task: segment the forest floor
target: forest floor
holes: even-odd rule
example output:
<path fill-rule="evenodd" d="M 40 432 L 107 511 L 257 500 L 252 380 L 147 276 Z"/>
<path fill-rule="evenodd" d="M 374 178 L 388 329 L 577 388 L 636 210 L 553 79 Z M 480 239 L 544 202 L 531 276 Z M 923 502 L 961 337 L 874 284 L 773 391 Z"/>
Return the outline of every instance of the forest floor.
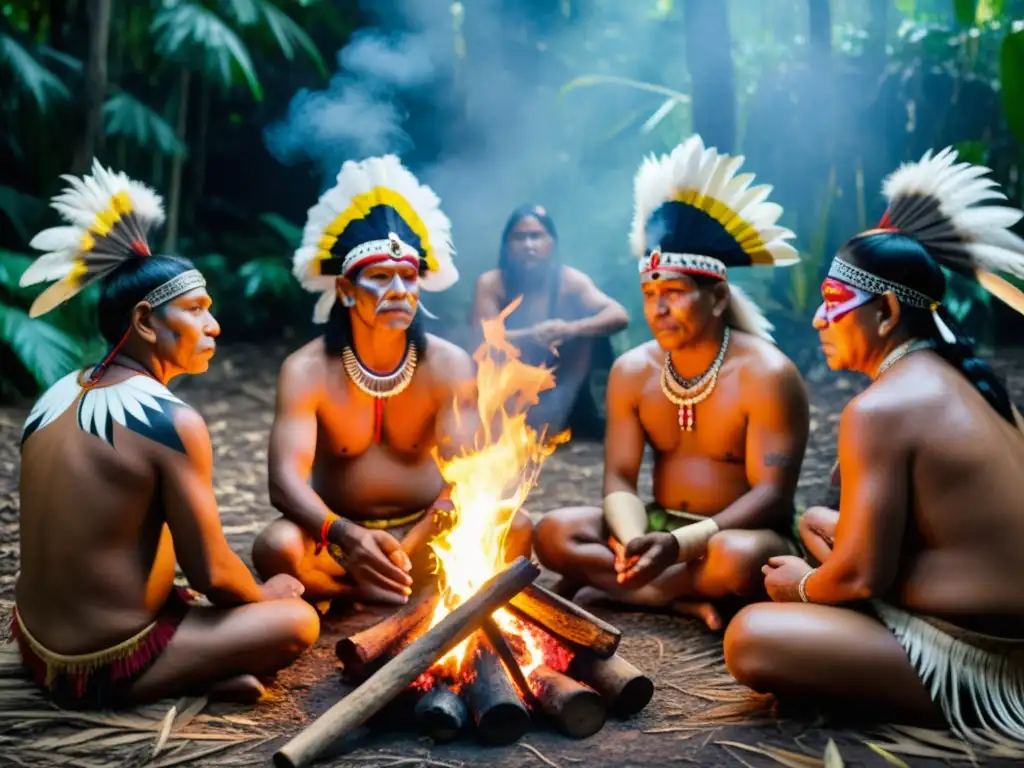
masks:
<path fill-rule="evenodd" d="M 656 693 L 648 708 L 628 721 L 611 720 L 592 738 L 575 742 L 539 725 L 515 746 L 480 747 L 469 737 L 442 746 L 417 735 L 371 729 L 351 739 L 317 764 L 336 767 L 455 766 L 654 766 L 678 764 L 823 766 L 826 748 L 832 739 L 846 765 L 939 765 L 972 757 L 945 733 L 866 724 L 870 715 L 783 711 L 771 698 L 756 696 L 732 681 L 721 660 L 721 637 L 704 630 L 696 621 L 670 615 L 594 610 L 623 631 L 620 653 L 655 679 Z M 251 708 L 206 705 L 203 700 L 182 700 L 167 719 L 168 703 L 126 715 L 78 716 L 54 711 L 18 675 L 14 656 L 0 645 L 0 703 L 0 765 L 33 765 L 49 763 L 77 766 L 268 765 L 271 753 L 348 691 L 340 680 L 332 647 L 340 636 L 375 620 L 375 614 L 363 613 L 342 622 L 326 622 L 318 645 L 283 674 L 268 699 Z M 253 536 L 275 516 L 267 496 L 266 457 L 277 369 L 284 350 L 229 344 L 220 351 L 207 375 L 183 382 L 175 391 L 205 415 L 214 444 L 216 489 L 225 533 L 234 550 L 248 563 Z M 812 402 L 811 440 L 802 470 L 798 506 L 822 502 L 828 495 L 839 413 L 862 383 L 851 377 L 818 370 L 807 376 Z M 560 506 L 593 503 L 601 497 L 602 449 L 598 444 L 571 440 L 549 459 L 527 504 L 535 519 Z M 11 601 L 18 564 L 18 445 L 27 407 L 0 408 L 0 600 Z M 1001 351 L 997 365 L 1017 403 L 1024 403 L 1024 350 Z M 976 755 L 980 764 L 1022 764 L 1023 752 L 1004 762 Z M 651 490 L 645 472 L 641 493 Z"/>

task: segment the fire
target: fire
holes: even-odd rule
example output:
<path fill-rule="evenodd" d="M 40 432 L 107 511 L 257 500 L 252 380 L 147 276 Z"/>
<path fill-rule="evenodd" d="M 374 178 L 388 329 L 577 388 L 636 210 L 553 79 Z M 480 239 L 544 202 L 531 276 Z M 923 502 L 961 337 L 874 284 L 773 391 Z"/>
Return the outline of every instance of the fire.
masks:
<path fill-rule="evenodd" d="M 506 340 L 504 321 L 519 304 L 518 299 L 497 317 L 483 322 L 484 341 L 476 352 L 479 425 L 473 450 L 446 461 L 436 456 L 443 478 L 453 486 L 451 499 L 454 509 L 451 525 L 429 543 L 437 559 L 441 597 L 430 624 L 431 628 L 507 566 L 506 539 L 515 515 L 535 485 L 543 462 L 552 454 L 558 444 L 568 439 L 568 432 L 550 438 L 526 425 L 526 410 L 537 401 L 539 393 L 554 386 L 553 371 L 521 362 L 518 349 Z M 544 661 L 543 641 L 504 608 L 493 613 L 494 620 L 506 635 L 517 638 L 520 664 L 527 675 Z M 470 644 L 469 638 L 447 654 L 434 666 L 455 678 L 465 676 L 463 667 Z M 511 411 L 505 409 L 512 400 Z"/>

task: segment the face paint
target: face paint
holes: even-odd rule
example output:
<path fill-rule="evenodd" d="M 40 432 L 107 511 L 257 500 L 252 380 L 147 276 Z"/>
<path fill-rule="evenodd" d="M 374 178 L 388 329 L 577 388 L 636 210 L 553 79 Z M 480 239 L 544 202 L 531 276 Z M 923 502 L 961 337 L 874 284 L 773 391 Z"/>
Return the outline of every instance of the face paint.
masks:
<path fill-rule="evenodd" d="M 354 308 L 367 324 L 382 322 L 389 327 L 407 327 L 417 310 L 419 293 L 419 272 L 404 262 L 390 259 L 367 265 L 353 278 L 351 298 Z"/>
<path fill-rule="evenodd" d="M 825 279 L 821 287 L 822 296 L 824 300 L 814 315 L 828 323 L 834 323 L 850 312 L 875 298 L 874 295 L 830 277 Z"/>

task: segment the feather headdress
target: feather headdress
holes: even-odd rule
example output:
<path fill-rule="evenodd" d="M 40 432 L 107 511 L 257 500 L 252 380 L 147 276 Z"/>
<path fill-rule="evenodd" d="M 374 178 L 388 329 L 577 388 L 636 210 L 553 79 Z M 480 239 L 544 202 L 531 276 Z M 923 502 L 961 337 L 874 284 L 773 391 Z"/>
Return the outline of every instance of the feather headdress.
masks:
<path fill-rule="evenodd" d="M 726 280 L 728 268 L 759 265 L 785 266 L 799 262 L 797 251 L 786 241 L 796 236 L 791 230 L 776 224 L 784 209 L 767 199 L 773 187 L 766 185 L 753 185 L 754 173 L 738 174 L 745 157 L 719 154 L 715 148 L 706 148 L 700 135 L 693 135 L 667 155 L 647 157 L 641 164 L 634 181 L 634 213 L 630 238 L 631 248 L 638 261 L 642 281 L 665 279 L 681 274 L 700 275 Z M 752 301 L 741 291 L 731 286 L 730 325 L 770 340 L 771 325 Z"/>
<path fill-rule="evenodd" d="M 450 221 L 440 209 L 440 200 L 430 188 L 420 183 L 393 154 L 359 161 L 348 161 L 342 166 L 334 186 L 326 191 L 309 211 L 301 245 L 293 256 L 293 274 L 308 291 L 321 294 L 314 311 L 314 322 L 326 323 L 336 297 L 335 280 L 371 262 L 383 259 L 408 260 L 420 269 L 422 290 L 440 291 L 451 287 L 459 277 L 454 263 Z"/>
<path fill-rule="evenodd" d="M 918 240 L 936 260 L 954 271 L 973 275 L 985 288 L 1017 310 L 1024 313 L 1024 294 L 994 273 L 1001 272 L 1024 278 L 1024 240 L 1009 230 L 1024 216 L 1024 211 L 1003 205 L 979 205 L 987 201 L 1008 199 L 992 178 L 984 178 L 992 169 L 964 162 L 957 163 L 958 154 L 951 146 L 932 157 L 929 149 L 918 163 L 903 165 L 884 181 L 883 191 L 890 204 L 881 226 L 890 226 Z"/>
<path fill-rule="evenodd" d="M 37 234 L 30 243 L 31 247 L 45 252 L 21 275 L 20 286 L 28 286 L 43 282 L 57 281 L 36 298 L 28 312 L 34 318 L 46 313 L 69 299 L 91 284 L 107 275 L 129 259 L 144 258 L 152 255 L 147 236 L 152 228 L 163 223 L 165 217 L 161 198 L 152 189 L 119 173 L 105 168 L 95 159 L 90 174 L 80 178 L 70 175 L 61 176 L 69 184 L 50 204 L 68 224 L 47 229 Z"/>

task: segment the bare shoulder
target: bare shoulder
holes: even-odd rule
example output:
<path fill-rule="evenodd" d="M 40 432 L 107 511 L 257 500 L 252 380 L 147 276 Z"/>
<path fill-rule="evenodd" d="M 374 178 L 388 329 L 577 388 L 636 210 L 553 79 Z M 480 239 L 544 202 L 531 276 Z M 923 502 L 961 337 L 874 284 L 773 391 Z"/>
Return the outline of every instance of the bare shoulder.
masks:
<path fill-rule="evenodd" d="M 609 376 L 609 387 L 614 382 L 616 387 L 640 392 L 649 380 L 650 376 L 658 371 L 664 359 L 664 354 L 657 342 L 652 340 L 631 349 L 619 356 L 613 364 Z"/>
<path fill-rule="evenodd" d="M 176 409 L 173 419 L 173 426 L 181 445 L 181 452 L 192 458 L 196 458 L 212 455 L 212 448 L 211 439 L 208 427 L 202 415 L 191 407 L 185 407 Z"/>
<path fill-rule="evenodd" d="M 430 374 L 432 381 L 452 388 L 456 385 L 474 378 L 474 367 L 473 360 L 467 352 L 456 344 L 435 335 L 427 334 L 427 354 L 422 365 Z"/>
<path fill-rule="evenodd" d="M 502 289 L 502 283 L 500 270 L 496 269 L 492 269 L 484 272 L 478 277 L 476 285 L 477 291 L 489 294 L 496 295 L 500 293 Z"/>
<path fill-rule="evenodd" d="M 797 388 L 802 391 L 806 389 L 802 375 L 791 359 L 776 346 L 768 341 L 744 332 L 732 331 L 730 345 L 738 353 L 734 359 L 738 362 L 740 371 L 744 384 L 755 388 L 759 391 L 776 391 L 780 388 L 787 390 Z"/>
<path fill-rule="evenodd" d="M 566 289 L 574 291 L 579 291 L 594 285 L 594 282 L 590 276 L 577 268 L 566 265 L 563 268 L 563 283 Z"/>
<path fill-rule="evenodd" d="M 322 384 L 326 373 L 327 365 L 327 357 L 323 337 L 318 337 L 299 348 L 286 357 L 281 367 L 279 379 L 279 386 L 286 386 L 290 388 L 297 388 L 307 391 Z"/>

